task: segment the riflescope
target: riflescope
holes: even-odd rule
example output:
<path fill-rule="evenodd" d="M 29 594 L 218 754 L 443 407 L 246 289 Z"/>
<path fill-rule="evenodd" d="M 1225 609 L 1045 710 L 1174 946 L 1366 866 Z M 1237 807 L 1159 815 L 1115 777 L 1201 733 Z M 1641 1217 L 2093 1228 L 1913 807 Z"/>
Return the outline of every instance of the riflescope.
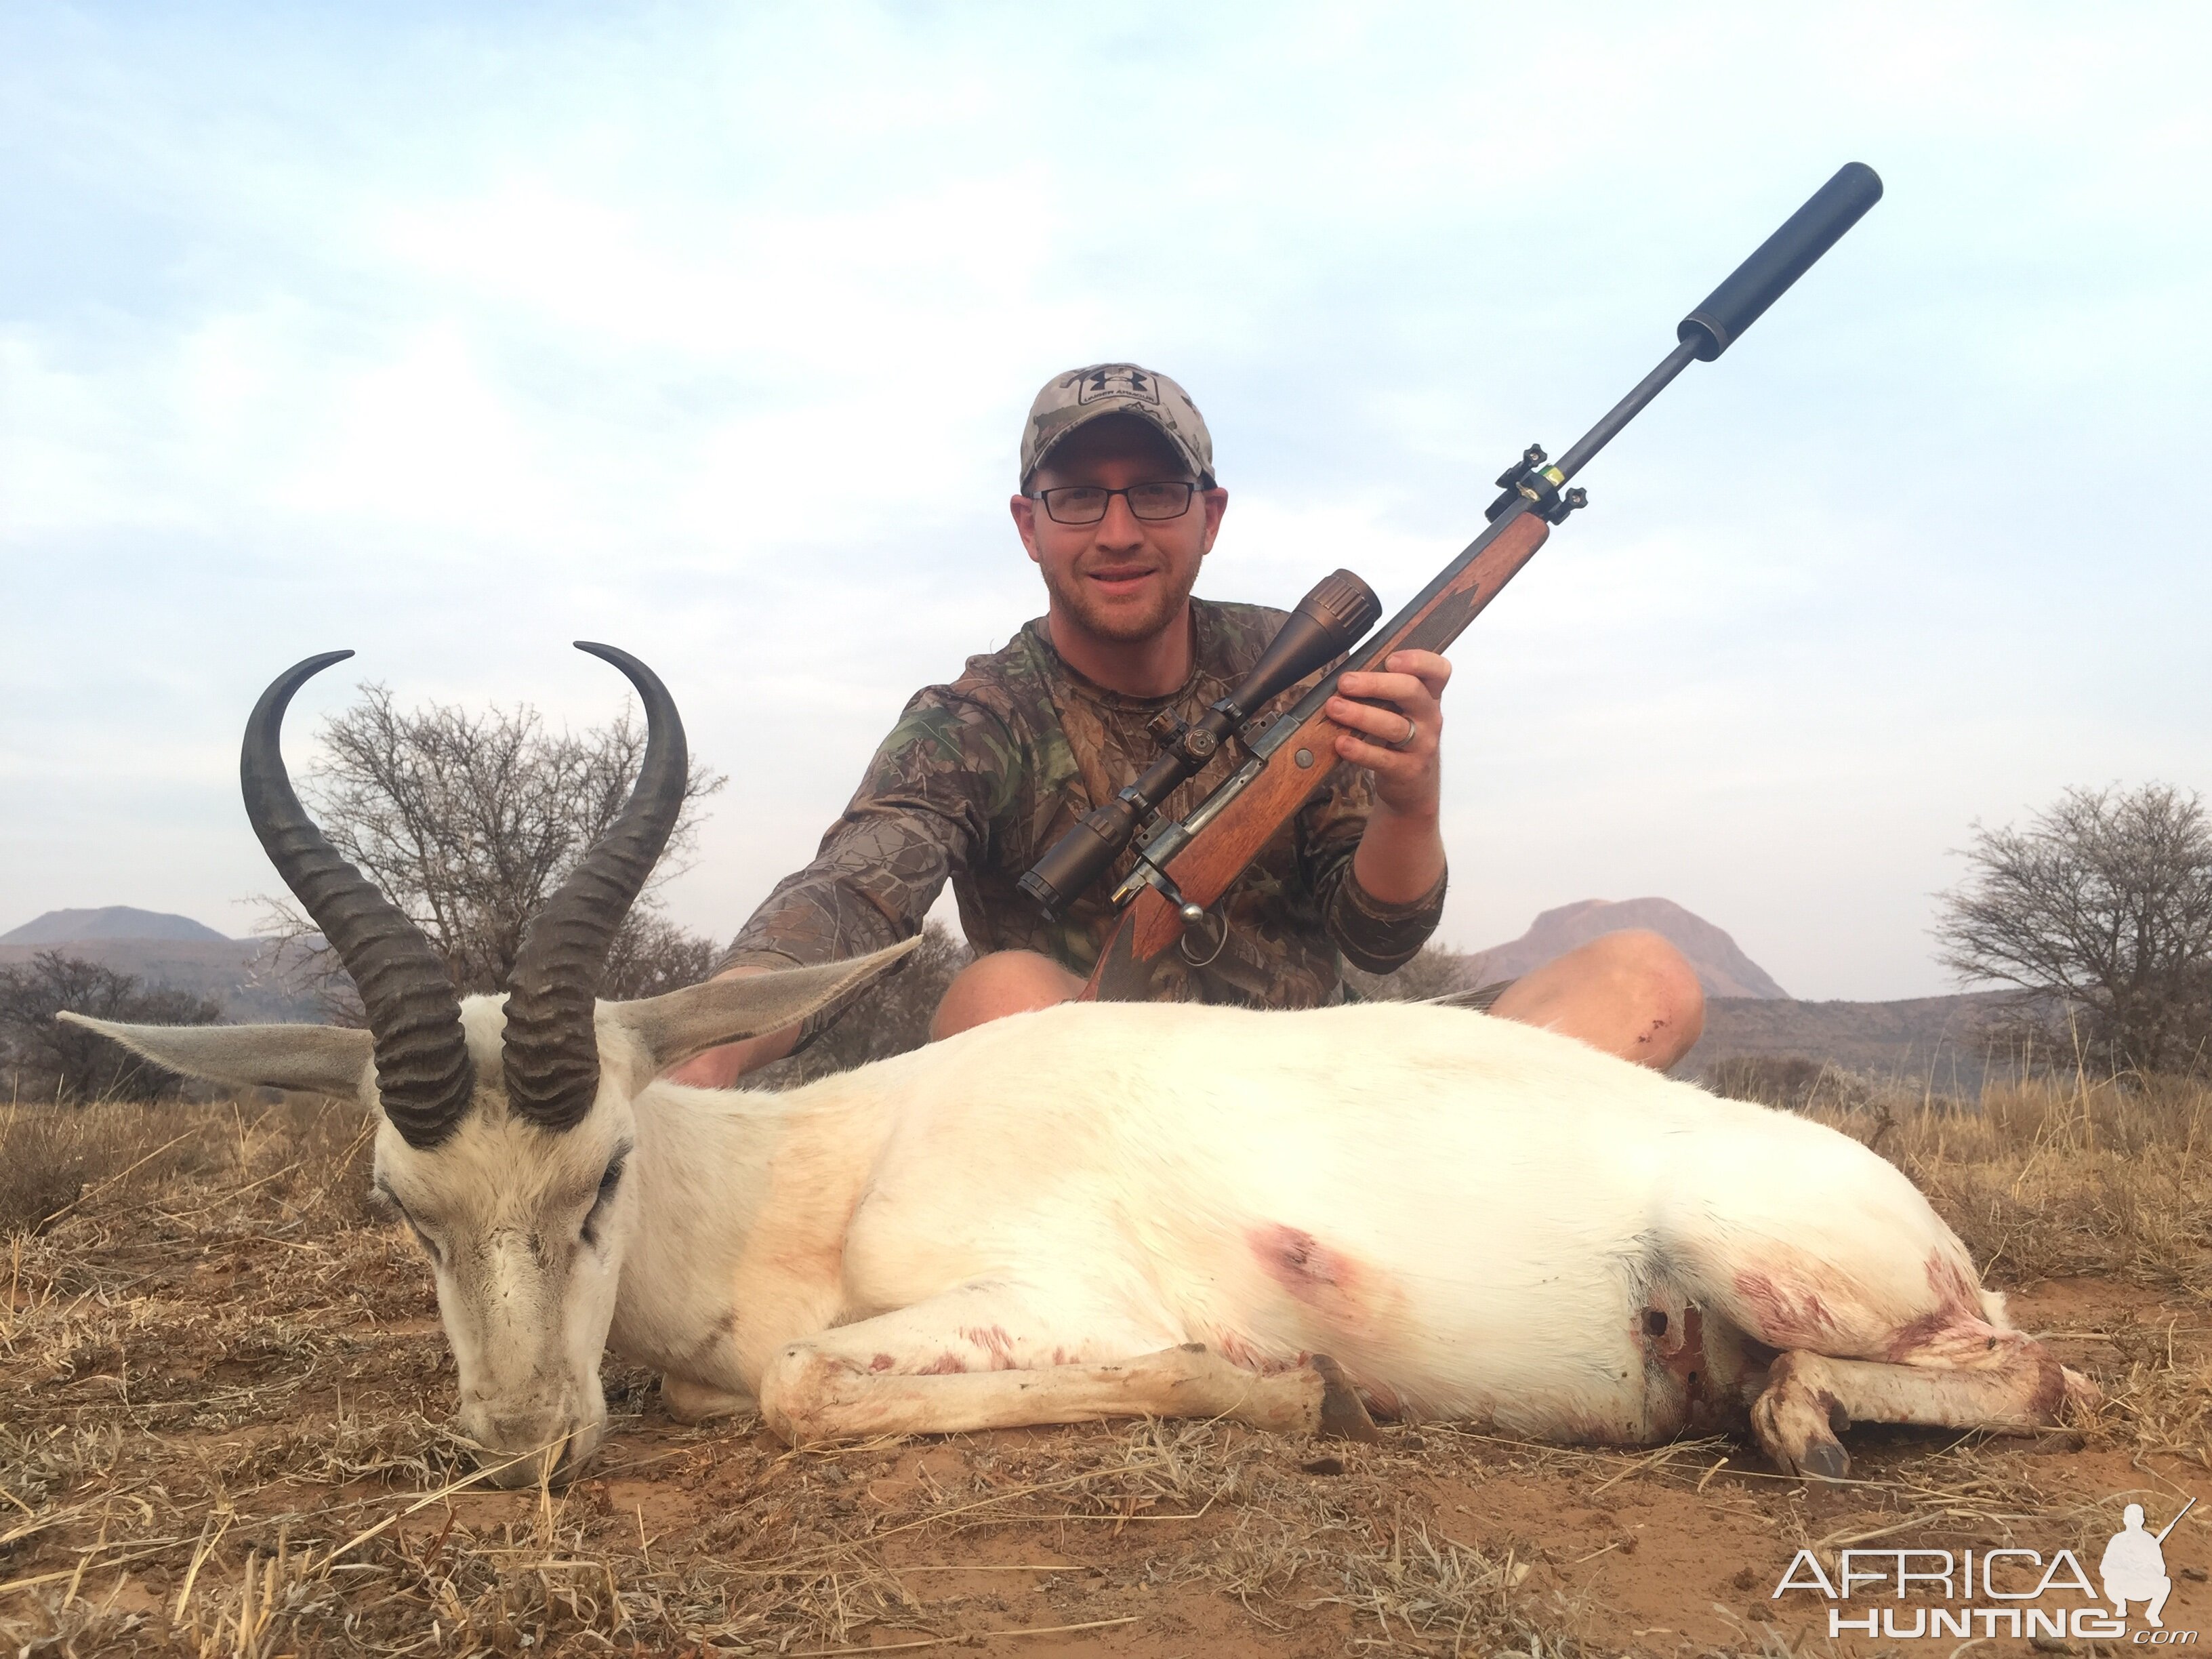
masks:
<path fill-rule="evenodd" d="M 1164 711 L 1148 728 L 1162 744 L 1162 752 L 1135 781 L 1081 818 L 1024 876 L 1018 885 L 1052 915 L 1089 888 L 1157 813 L 1173 789 L 1200 770 L 1274 696 L 1351 648 L 1381 617 L 1381 603 L 1365 582 L 1349 570 L 1339 569 L 1321 580 L 1297 605 L 1243 681 L 1193 723 Z"/>

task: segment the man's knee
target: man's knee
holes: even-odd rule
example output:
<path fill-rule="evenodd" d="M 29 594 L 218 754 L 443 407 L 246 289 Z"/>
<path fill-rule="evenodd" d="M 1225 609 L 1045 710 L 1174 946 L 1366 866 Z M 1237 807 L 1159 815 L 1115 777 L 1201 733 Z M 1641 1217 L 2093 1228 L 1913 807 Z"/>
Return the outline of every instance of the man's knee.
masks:
<path fill-rule="evenodd" d="M 1006 951 L 982 955 L 956 975 L 939 1002 L 930 1024 L 930 1040 L 940 1040 L 996 1018 L 1049 1006 L 1072 1000 L 1081 989 L 1083 981 L 1052 959 L 1030 951 Z"/>
<path fill-rule="evenodd" d="M 1628 928 L 1602 936 L 1584 948 L 1601 953 L 1605 970 L 1616 981 L 1625 1000 L 1636 1009 L 1655 1041 L 1674 1049 L 1677 1054 L 1686 1052 L 1701 1033 L 1705 1017 L 1705 995 L 1694 969 L 1678 948 L 1656 931 Z"/>

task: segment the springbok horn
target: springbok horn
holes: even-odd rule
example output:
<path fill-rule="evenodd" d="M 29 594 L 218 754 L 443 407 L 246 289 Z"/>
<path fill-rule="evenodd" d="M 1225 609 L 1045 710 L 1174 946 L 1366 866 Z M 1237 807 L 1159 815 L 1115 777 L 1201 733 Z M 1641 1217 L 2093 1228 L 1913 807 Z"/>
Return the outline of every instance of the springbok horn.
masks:
<path fill-rule="evenodd" d="M 508 982 L 503 1057 L 509 1109 L 547 1130 L 570 1129 L 587 1114 L 596 1096 L 599 1072 L 593 1008 L 610 945 L 678 823 L 688 783 L 688 755 L 683 727 L 672 697 L 653 672 L 623 650 L 578 641 L 575 647 L 610 662 L 629 678 L 644 705 L 648 734 L 646 753 L 630 798 L 614 824 L 527 926 Z"/>
<path fill-rule="evenodd" d="M 385 1115 L 410 1146 L 434 1146 L 453 1132 L 469 1106 L 475 1079 L 451 979 L 436 951 L 412 921 L 333 849 L 303 810 L 289 781 L 279 744 L 286 708 L 300 686 L 321 670 L 355 653 L 346 649 L 311 657 L 285 672 L 265 690 L 248 719 L 241 753 L 241 784 L 248 818 L 276 872 L 324 933 L 360 991 L 370 1030 L 379 1091 Z"/>

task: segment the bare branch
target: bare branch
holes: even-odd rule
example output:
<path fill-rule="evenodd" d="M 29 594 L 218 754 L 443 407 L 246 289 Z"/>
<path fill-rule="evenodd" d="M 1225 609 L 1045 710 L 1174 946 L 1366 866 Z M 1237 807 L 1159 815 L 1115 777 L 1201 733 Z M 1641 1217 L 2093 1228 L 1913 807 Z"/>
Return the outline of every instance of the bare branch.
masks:
<path fill-rule="evenodd" d="M 2133 791 L 2071 789 L 2023 829 L 1974 827 L 1967 879 L 1940 898 L 1939 959 L 1966 981 L 1993 981 L 2057 995 L 2070 1006 L 2088 1039 L 2117 1066 L 2144 1071 L 2185 1068 L 2199 1063 L 2212 1034 L 2212 832 L 2197 797 L 2154 782 Z"/>
<path fill-rule="evenodd" d="M 435 702 L 411 711 L 397 708 L 386 686 L 366 684 L 360 703 L 326 717 L 320 733 L 324 758 L 300 778 L 300 794 L 331 844 L 414 920 L 445 959 L 460 993 L 502 990 L 528 921 L 619 815 L 642 760 L 647 732 L 629 704 L 610 726 L 550 732 L 536 710 L 522 705 L 479 714 Z M 696 763 L 670 845 L 615 946 L 609 994 L 617 982 L 672 989 L 686 972 L 702 978 L 715 954 L 712 945 L 659 917 L 655 890 L 688 866 L 705 801 L 727 781 Z M 287 944 L 301 978 L 318 988 L 332 1018 L 358 1019 L 358 1001 L 310 921 L 285 900 L 266 898 L 260 933 Z"/>

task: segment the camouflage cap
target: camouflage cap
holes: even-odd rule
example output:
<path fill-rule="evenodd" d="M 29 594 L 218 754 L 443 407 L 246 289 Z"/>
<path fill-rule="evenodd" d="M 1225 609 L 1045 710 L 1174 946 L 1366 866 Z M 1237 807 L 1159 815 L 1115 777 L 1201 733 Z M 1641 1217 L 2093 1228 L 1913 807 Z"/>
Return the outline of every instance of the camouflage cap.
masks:
<path fill-rule="evenodd" d="M 1204 483 L 1213 483 L 1212 445 L 1206 423 L 1188 394 L 1174 380 L 1130 363 L 1101 363 L 1064 373 L 1047 383 L 1036 398 L 1024 426 L 1020 452 L 1020 486 L 1025 489 L 1033 472 L 1066 437 L 1081 426 L 1102 416 L 1122 414 L 1138 416 L 1158 429 Z"/>

